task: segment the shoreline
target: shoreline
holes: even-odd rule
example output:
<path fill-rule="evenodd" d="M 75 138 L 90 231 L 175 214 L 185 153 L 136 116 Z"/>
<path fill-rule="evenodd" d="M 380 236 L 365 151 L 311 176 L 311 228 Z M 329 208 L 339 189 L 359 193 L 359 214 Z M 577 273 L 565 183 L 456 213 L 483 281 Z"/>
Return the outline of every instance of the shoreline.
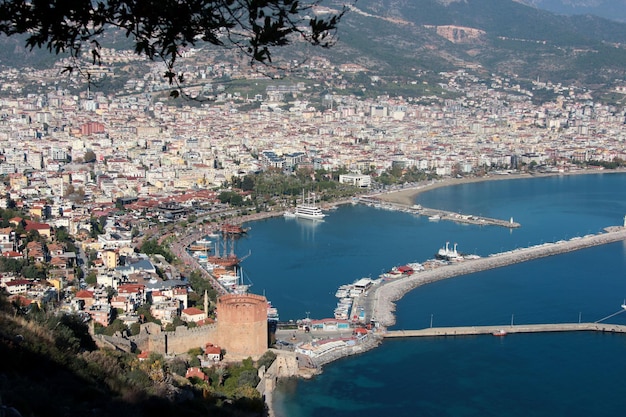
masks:
<path fill-rule="evenodd" d="M 598 174 L 613 174 L 626 173 L 626 169 L 610 169 L 599 168 L 597 169 L 583 169 L 576 171 L 571 171 L 551 173 L 540 173 L 534 174 L 522 173 L 502 174 L 490 175 L 479 177 L 447 178 L 440 180 L 434 180 L 417 186 L 399 190 L 394 190 L 377 194 L 369 194 L 375 196 L 384 201 L 412 206 L 416 197 L 425 192 L 440 188 L 464 184 L 495 181 L 525 179 L 543 178 L 559 176 L 585 175 Z"/>
<path fill-rule="evenodd" d="M 402 280 L 389 282 L 375 287 L 372 295 L 375 299 L 374 309 L 377 321 L 382 324 L 378 331 L 371 332 L 367 340 L 347 349 L 319 358 L 315 361 L 317 366 L 314 370 L 310 369 L 295 372 L 293 377 L 309 379 L 323 372 L 323 366 L 343 358 L 363 353 L 373 349 L 381 345 L 386 328 L 395 324 L 395 318 L 396 303 L 412 290 L 434 281 L 424 278 L 420 279 Z M 522 173 L 510 174 L 503 174 L 480 177 L 458 178 L 448 178 L 422 183 L 413 187 L 373 194 L 364 194 L 372 197 L 376 197 L 384 201 L 412 206 L 415 202 L 415 198 L 425 192 L 443 187 L 480 182 L 576 175 L 595 174 L 611 174 L 626 173 L 626 169 L 607 170 L 603 169 L 593 169 L 558 173 L 526 174 Z M 249 223 L 283 215 L 283 211 L 274 211 L 250 214 L 231 219 L 238 223 Z M 269 392 L 265 400 L 269 416 L 275 417 L 274 397 Z M 328 206 L 336 206 L 350 203 L 351 199 L 330 202 Z"/>
<path fill-rule="evenodd" d="M 374 304 L 374 312 L 376 319 L 381 325 L 378 331 L 370 333 L 370 341 L 366 343 L 361 343 L 353 347 L 348 351 L 344 350 L 340 355 L 335 355 L 331 358 L 319 358 L 319 366 L 313 376 L 309 373 L 305 377 L 310 378 L 323 372 L 323 366 L 327 364 L 346 357 L 366 352 L 381 345 L 383 338 L 383 334 L 389 326 L 394 326 L 396 319 L 395 314 L 397 301 L 401 300 L 406 294 L 423 285 L 434 282 L 426 276 L 409 279 L 394 281 L 379 285 L 373 290 Z M 492 176 L 464 178 L 449 178 L 424 184 L 409 188 L 376 194 L 369 194 L 385 201 L 410 206 L 415 204 L 415 198 L 421 194 L 438 188 L 471 183 L 492 181 L 539 178 L 562 176 L 608 173 L 607 174 L 626 173 L 626 169 L 619 169 L 613 170 L 599 169 L 589 170 L 583 170 L 558 173 L 526 174 L 521 173 Z M 275 409 L 274 404 L 267 404 L 271 417 L 282 417 L 275 415 Z M 304 379 L 305 375 L 298 373 L 295 377 Z"/>

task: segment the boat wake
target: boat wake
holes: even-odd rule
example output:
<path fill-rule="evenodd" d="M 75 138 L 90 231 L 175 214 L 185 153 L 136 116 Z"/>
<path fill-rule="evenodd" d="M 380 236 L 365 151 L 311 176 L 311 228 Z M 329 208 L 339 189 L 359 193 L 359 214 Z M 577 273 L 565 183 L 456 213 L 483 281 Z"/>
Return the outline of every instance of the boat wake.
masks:
<path fill-rule="evenodd" d="M 626 312 L 626 308 L 624 304 L 621 307 L 623 308 L 617 312 L 603 318 L 594 322 L 595 323 L 599 323 L 625 312 Z"/>

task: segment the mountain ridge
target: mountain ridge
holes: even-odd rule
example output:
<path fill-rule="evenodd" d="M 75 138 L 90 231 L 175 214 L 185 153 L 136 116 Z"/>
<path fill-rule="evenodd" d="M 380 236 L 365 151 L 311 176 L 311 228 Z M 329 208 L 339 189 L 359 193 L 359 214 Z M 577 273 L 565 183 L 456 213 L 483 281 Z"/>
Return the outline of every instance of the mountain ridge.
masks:
<path fill-rule="evenodd" d="M 510 0 L 472 0 L 443 2 L 435 0 L 360 0 L 353 8 L 359 12 L 347 14 L 341 24 L 338 44 L 326 54 L 334 59 L 365 64 L 373 73 L 389 75 L 408 75 L 406 69 L 413 67 L 436 71 L 454 70 L 465 67 L 479 68 L 485 73 L 495 72 L 505 75 L 516 75 L 528 79 L 551 79 L 557 82 L 569 82 L 595 85 L 609 83 L 616 78 L 624 77 L 626 65 L 626 25 L 591 16 L 560 16 Z"/>
<path fill-rule="evenodd" d="M 566 15 L 592 15 L 621 22 L 626 22 L 626 0 L 515 0 L 521 3 L 534 7 L 550 11 L 554 13 Z"/>
<path fill-rule="evenodd" d="M 350 6 L 338 27 L 336 44 L 328 49 L 311 47 L 297 42 L 291 47 L 277 49 L 275 56 L 286 62 L 293 60 L 302 62 L 315 56 L 327 59 L 335 66 L 354 64 L 362 66 L 368 74 L 400 82 L 414 80 L 417 74 L 428 74 L 430 81 L 436 81 L 438 73 L 461 70 L 468 71 L 486 80 L 493 74 L 529 82 L 537 79 L 607 90 L 626 77 L 626 24 L 589 15 L 563 16 L 533 7 L 520 0 L 359 0 Z M 6 51 L 13 51 L 0 57 L 0 64 L 10 66 L 44 64 L 53 60 L 46 50 L 36 53 L 18 47 L 18 38 L 0 38 L 0 45 Z M 106 33 L 101 42 L 103 46 L 123 48 L 129 43 L 123 35 Z M 340 11 L 344 3 L 340 0 L 330 0 L 324 12 Z M 207 45 L 204 50 L 218 52 L 226 59 L 241 59 Z M 202 66 L 201 57 L 194 62 Z"/>

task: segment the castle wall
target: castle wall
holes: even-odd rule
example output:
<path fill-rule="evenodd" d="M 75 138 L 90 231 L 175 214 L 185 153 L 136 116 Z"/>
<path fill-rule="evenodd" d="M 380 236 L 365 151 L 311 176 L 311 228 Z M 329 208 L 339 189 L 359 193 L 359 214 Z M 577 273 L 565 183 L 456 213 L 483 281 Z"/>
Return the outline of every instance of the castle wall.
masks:
<path fill-rule="evenodd" d="M 217 335 L 217 325 L 207 325 L 194 328 L 187 328 L 183 326 L 179 326 L 175 332 L 164 332 L 166 339 L 165 353 L 169 355 L 175 355 L 184 353 L 193 348 L 199 347 L 204 348 L 207 343 L 216 343 Z"/>
<path fill-rule="evenodd" d="M 223 348 L 228 356 L 235 357 L 259 357 L 268 350 L 267 301 L 263 296 L 251 294 L 229 294 L 219 297 L 217 305 L 217 327 L 218 345 Z"/>
<path fill-rule="evenodd" d="M 259 369 L 259 375 L 260 381 L 256 388 L 267 404 L 271 404 L 273 400 L 272 398 L 272 394 L 275 389 L 278 382 L 279 378 L 285 378 L 299 375 L 298 357 L 295 353 L 273 350 L 277 356 L 275 360 L 267 370 L 263 367 Z"/>
<path fill-rule="evenodd" d="M 263 296 L 251 294 L 230 294 L 219 297 L 217 305 L 217 325 L 202 326 L 190 329 L 180 325 L 174 332 L 165 332 L 149 326 L 143 327 L 140 335 L 130 338 L 139 350 L 171 355 L 182 354 L 195 347 L 204 347 L 208 342 L 225 349 L 227 356 L 236 359 L 250 357 L 257 358 L 267 351 L 268 343 L 267 300 Z"/>
<path fill-rule="evenodd" d="M 204 348 L 207 343 L 217 344 L 217 325 L 208 325 L 194 328 L 187 328 L 184 326 L 180 326 L 173 332 L 167 332 L 161 331 L 150 333 L 146 331 L 142 331 L 139 335 L 132 337 L 131 340 L 139 350 L 153 352 L 161 354 L 174 355 L 185 353 L 190 349 L 199 347 Z"/>

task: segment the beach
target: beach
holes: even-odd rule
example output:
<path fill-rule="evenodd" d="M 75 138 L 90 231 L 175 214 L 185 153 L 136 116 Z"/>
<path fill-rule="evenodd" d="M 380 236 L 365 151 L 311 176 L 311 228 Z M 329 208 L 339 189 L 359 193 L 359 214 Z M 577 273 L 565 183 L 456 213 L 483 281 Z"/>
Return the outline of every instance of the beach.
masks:
<path fill-rule="evenodd" d="M 478 177 L 448 178 L 430 181 L 414 187 L 382 193 L 376 195 L 379 199 L 393 203 L 402 204 L 409 206 L 413 205 L 416 197 L 422 193 L 433 190 L 438 188 L 471 183 L 491 181 L 520 179 L 529 178 L 536 178 L 559 174 L 542 174 L 538 175 L 522 174 L 504 174 L 500 175 L 493 175 Z"/>
<path fill-rule="evenodd" d="M 507 173 L 497 174 L 492 174 L 479 177 L 446 178 L 439 180 L 433 180 L 413 187 L 376 194 L 371 196 L 375 196 L 384 201 L 410 206 L 414 204 L 415 198 L 422 193 L 433 190 L 438 188 L 471 183 L 493 181 L 538 178 L 557 176 L 598 174 L 602 174 L 625 173 L 626 169 L 619 169 L 607 170 L 600 168 L 594 168 L 592 169 L 585 169 L 553 173 L 535 173 L 531 174 L 525 173 L 517 173 L 511 174 Z"/>

